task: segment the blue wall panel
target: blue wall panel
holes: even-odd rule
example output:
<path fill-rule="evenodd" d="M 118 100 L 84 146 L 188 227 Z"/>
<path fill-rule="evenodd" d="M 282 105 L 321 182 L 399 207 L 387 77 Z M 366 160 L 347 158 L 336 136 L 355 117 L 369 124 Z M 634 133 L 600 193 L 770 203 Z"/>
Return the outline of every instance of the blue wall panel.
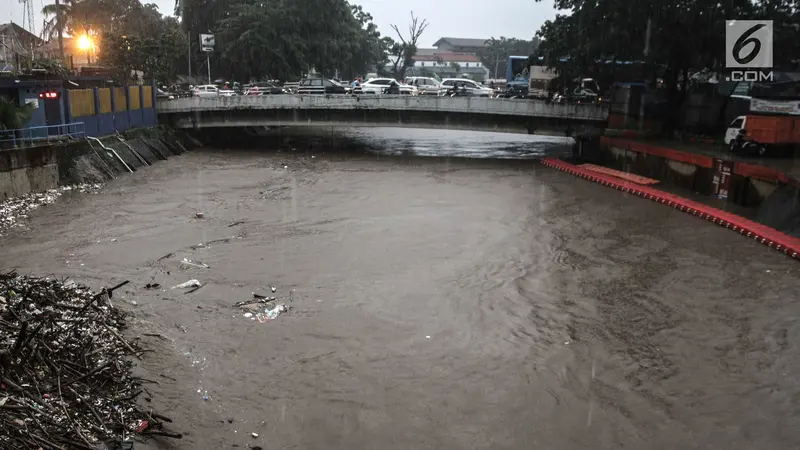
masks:
<path fill-rule="evenodd" d="M 104 114 L 97 115 L 97 136 L 105 136 L 109 135 L 114 134 L 115 130 L 114 121 L 114 113 L 108 113 Z"/>
<path fill-rule="evenodd" d="M 148 127 L 157 126 L 157 118 L 156 113 L 154 108 L 147 108 L 142 110 L 143 112 L 143 125 Z"/>

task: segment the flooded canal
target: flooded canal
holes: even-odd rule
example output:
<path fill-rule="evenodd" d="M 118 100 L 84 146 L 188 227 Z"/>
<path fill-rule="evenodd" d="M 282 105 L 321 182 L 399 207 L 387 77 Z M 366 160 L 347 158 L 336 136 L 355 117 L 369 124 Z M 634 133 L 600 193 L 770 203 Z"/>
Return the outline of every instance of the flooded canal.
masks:
<path fill-rule="evenodd" d="M 186 432 L 183 441 L 153 440 L 137 448 L 216 449 L 259 447 L 266 449 L 709 449 L 784 449 L 800 447 L 800 387 L 797 382 L 800 303 L 798 263 L 737 234 L 660 205 L 602 187 L 544 167 L 527 158 L 538 151 L 534 143 L 515 160 L 504 135 L 493 135 L 496 145 L 440 144 L 422 137 L 400 156 L 392 156 L 402 136 L 383 135 L 380 154 L 218 149 L 197 150 L 110 182 L 100 194 L 70 194 L 33 214 L 29 229 L 1 238 L 0 266 L 27 272 L 73 277 L 96 288 L 128 279 L 132 283 L 112 300 L 135 313 L 137 323 L 130 336 L 146 332 L 164 336 L 143 338 L 151 349 L 141 366 L 144 376 L 161 384 L 148 386 L 154 410 L 173 418 L 172 430 Z M 269 292 L 272 285 L 293 311 L 265 324 L 247 318 L 232 304 Z M 167 288 L 192 278 L 206 285 L 192 294 Z M 475 152 L 483 158 L 427 157 L 438 147 L 452 156 Z M 183 258 L 208 264 L 208 268 L 181 264 Z M 498 148 L 505 148 L 505 160 L 488 157 Z M 147 291 L 144 286 L 155 281 L 165 289 Z"/>

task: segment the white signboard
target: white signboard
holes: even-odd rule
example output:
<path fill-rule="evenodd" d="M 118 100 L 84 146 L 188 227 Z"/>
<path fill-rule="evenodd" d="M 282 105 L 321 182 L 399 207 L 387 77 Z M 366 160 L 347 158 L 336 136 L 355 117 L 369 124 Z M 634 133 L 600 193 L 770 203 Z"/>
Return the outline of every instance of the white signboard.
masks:
<path fill-rule="evenodd" d="M 202 51 L 207 52 L 213 52 L 215 45 L 215 36 L 211 34 L 200 34 L 200 43 Z"/>
<path fill-rule="evenodd" d="M 751 100 L 750 111 L 753 112 L 768 113 L 781 114 L 800 115 L 800 101 L 796 100 L 769 100 L 753 98 Z"/>
<path fill-rule="evenodd" d="M 39 98 L 26 98 L 25 101 L 25 103 L 30 105 L 34 108 L 39 108 Z"/>

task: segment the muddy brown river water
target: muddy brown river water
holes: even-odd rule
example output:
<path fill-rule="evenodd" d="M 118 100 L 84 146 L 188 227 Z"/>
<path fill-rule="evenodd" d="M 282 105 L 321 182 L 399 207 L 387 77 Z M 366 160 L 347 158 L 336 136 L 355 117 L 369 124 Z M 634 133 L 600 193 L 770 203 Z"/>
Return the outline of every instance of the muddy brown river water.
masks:
<path fill-rule="evenodd" d="M 482 160 L 318 154 L 314 159 L 262 151 L 198 150 L 110 182 L 100 194 L 70 194 L 33 214 L 29 229 L 0 239 L 0 267 L 75 278 L 97 288 L 127 279 L 133 282 L 113 300 L 136 315 L 130 334 L 157 333 L 165 338 L 144 337 L 151 352 L 140 365 L 145 376 L 161 384 L 149 386 L 153 407 L 174 420 L 171 430 L 186 432 L 183 440 L 152 440 L 136 449 L 399 449 L 784 449 L 800 448 L 800 357 L 800 280 L 798 263 L 736 234 L 677 211 L 548 169 L 530 160 Z M 268 291 L 272 284 L 294 310 L 266 324 L 247 319 L 231 304 Z M 207 285 L 190 295 L 180 290 L 144 290 L 151 281 L 168 287 L 195 277 Z M 210 265 L 208 269 L 179 264 L 183 257 Z"/>

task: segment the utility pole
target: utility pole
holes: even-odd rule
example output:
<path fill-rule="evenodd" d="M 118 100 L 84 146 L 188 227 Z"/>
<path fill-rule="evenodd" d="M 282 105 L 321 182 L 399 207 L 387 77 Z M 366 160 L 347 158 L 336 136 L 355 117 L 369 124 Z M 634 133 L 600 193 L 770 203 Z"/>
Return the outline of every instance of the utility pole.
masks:
<path fill-rule="evenodd" d="M 192 58 L 192 54 L 191 47 L 192 49 L 191 36 L 191 31 L 187 31 L 188 54 L 188 75 L 191 79 L 192 74 L 191 63 Z"/>
<path fill-rule="evenodd" d="M 59 52 L 61 64 L 65 64 L 64 56 L 63 35 L 63 23 L 61 19 L 61 15 L 60 0 L 55 0 L 56 10 L 56 23 L 58 34 L 59 48 Z"/>

